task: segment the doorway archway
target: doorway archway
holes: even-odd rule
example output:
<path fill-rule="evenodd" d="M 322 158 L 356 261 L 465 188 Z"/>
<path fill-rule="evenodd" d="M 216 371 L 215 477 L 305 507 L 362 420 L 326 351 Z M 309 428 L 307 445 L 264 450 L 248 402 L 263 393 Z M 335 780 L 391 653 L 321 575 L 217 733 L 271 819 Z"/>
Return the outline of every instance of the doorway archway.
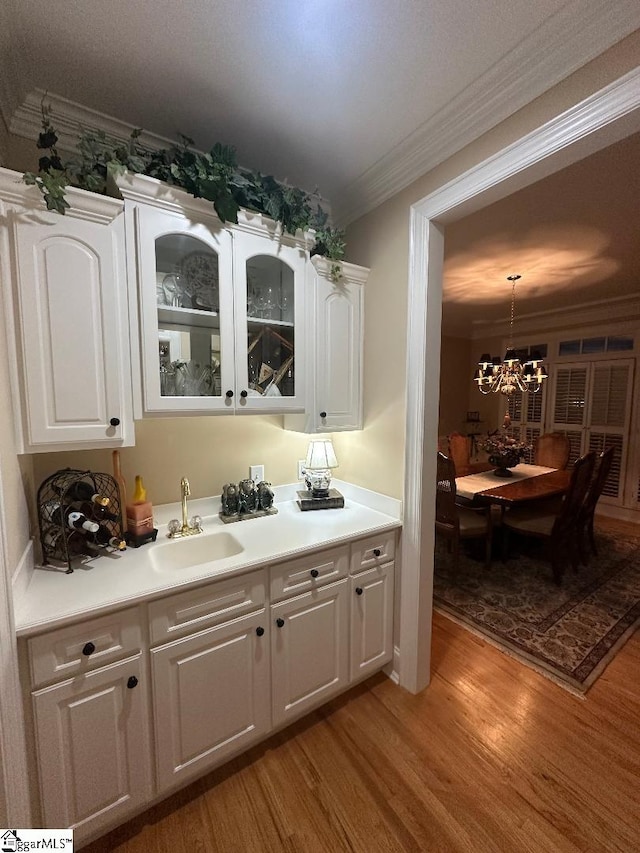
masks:
<path fill-rule="evenodd" d="M 411 207 L 407 343 L 407 377 L 411 377 L 411 394 L 407 394 L 402 576 L 400 608 L 400 684 L 412 692 L 418 692 L 429 683 L 433 585 L 435 450 L 437 445 L 438 409 L 425 403 L 438 397 L 441 332 L 442 278 L 445 226 L 639 130 L 640 126 L 640 71 L 639 67 L 446 184 Z"/>

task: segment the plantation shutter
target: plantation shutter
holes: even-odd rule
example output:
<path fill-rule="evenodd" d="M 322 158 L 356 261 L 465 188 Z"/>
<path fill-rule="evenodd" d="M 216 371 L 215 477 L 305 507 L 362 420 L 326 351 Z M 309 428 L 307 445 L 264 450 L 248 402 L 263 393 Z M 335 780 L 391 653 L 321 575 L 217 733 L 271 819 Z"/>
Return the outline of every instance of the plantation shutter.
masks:
<path fill-rule="evenodd" d="M 587 449 L 599 452 L 612 445 L 615 449 L 611 471 L 603 491 L 603 498 L 615 501 L 622 498 L 623 480 L 627 462 L 631 394 L 631 386 L 633 375 L 633 363 L 630 359 L 610 362 L 595 362 L 592 367 L 589 421 L 587 432 Z"/>
<path fill-rule="evenodd" d="M 583 431 L 586 425 L 588 382 L 590 365 L 580 364 L 564 364 L 555 368 L 555 382 L 552 431 L 565 433 L 569 439 L 570 445 L 569 465 L 571 466 L 583 453 Z"/>
<path fill-rule="evenodd" d="M 541 434 L 542 430 L 543 415 L 546 386 L 543 386 L 542 390 L 536 394 L 516 392 L 508 398 L 507 410 L 511 419 L 511 427 L 508 432 L 518 439 L 523 440 L 532 446 L 537 437 Z M 533 460 L 533 449 L 525 453 L 524 460 L 530 464 Z"/>
<path fill-rule="evenodd" d="M 596 361 L 585 364 L 565 364 L 557 366 L 554 393 L 552 430 L 566 433 L 571 445 L 569 465 L 586 452 L 593 450 L 598 454 L 611 445 L 615 448 L 611 471 L 602 495 L 605 502 L 622 504 L 624 477 L 627 463 L 633 372 L 633 362 L 630 358 L 625 360 Z"/>

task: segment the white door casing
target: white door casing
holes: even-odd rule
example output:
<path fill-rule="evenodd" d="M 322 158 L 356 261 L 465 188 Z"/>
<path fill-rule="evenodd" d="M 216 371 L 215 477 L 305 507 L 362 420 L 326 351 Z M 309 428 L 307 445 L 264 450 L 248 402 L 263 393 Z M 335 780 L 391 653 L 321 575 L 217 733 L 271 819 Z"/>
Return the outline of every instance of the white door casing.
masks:
<path fill-rule="evenodd" d="M 433 560 L 435 505 L 435 449 L 437 445 L 437 415 L 435 406 L 426 406 L 425 401 L 438 398 L 440 347 L 440 319 L 442 296 L 443 226 L 479 209 L 637 131 L 640 127 L 640 71 L 638 67 L 441 187 L 411 207 L 408 293 L 407 392 L 402 576 L 400 610 L 400 684 L 414 693 L 423 689 L 430 681 L 430 642 L 432 617 Z"/>

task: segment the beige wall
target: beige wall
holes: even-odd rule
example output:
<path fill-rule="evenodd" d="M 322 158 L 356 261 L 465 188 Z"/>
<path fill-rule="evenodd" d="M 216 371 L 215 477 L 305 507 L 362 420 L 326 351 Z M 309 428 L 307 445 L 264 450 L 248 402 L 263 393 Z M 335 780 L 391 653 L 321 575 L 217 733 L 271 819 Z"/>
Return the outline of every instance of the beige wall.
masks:
<path fill-rule="evenodd" d="M 472 346 L 470 341 L 464 338 L 443 336 L 441 343 L 441 362 L 438 434 L 442 436 L 455 431 L 463 431 L 466 427 L 465 421 L 467 410 L 479 410 L 478 401 L 468 391 L 473 391 L 472 372 L 469 367 L 471 359 Z"/>
<path fill-rule="evenodd" d="M 249 476 L 249 465 L 264 464 L 266 479 L 275 485 L 295 482 L 297 475 L 297 461 L 305 457 L 310 436 L 283 430 L 281 417 L 251 416 L 235 417 L 209 416 L 211 417 L 148 418 L 136 423 L 136 447 L 121 449 L 121 469 L 131 495 L 136 474 L 142 475 L 150 500 L 156 504 L 178 501 L 180 497 L 180 480 L 185 475 L 189 480 L 193 498 L 220 494 L 223 485 Z M 68 467 L 112 473 L 112 450 L 93 450 L 33 455 L 34 479 L 39 484 L 50 474 L 61 468 Z M 342 465 L 336 472 L 336 476 L 342 476 Z"/>

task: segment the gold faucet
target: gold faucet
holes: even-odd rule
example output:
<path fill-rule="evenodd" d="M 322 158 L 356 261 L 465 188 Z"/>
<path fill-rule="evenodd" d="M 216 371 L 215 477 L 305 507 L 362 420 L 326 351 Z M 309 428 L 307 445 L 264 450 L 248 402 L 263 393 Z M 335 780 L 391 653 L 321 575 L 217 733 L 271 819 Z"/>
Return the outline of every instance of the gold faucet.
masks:
<path fill-rule="evenodd" d="M 183 533 L 189 526 L 188 522 L 187 501 L 187 497 L 190 496 L 190 486 L 187 478 L 183 477 L 181 481 L 182 518 L 182 529 Z"/>
<path fill-rule="evenodd" d="M 198 516 L 194 516 L 189 523 L 188 517 L 187 498 L 190 494 L 190 486 L 187 478 L 183 477 L 180 484 L 181 490 L 182 520 L 182 524 L 176 519 L 169 522 L 169 529 L 168 538 L 174 538 L 192 535 L 202 532 L 202 519 Z"/>

